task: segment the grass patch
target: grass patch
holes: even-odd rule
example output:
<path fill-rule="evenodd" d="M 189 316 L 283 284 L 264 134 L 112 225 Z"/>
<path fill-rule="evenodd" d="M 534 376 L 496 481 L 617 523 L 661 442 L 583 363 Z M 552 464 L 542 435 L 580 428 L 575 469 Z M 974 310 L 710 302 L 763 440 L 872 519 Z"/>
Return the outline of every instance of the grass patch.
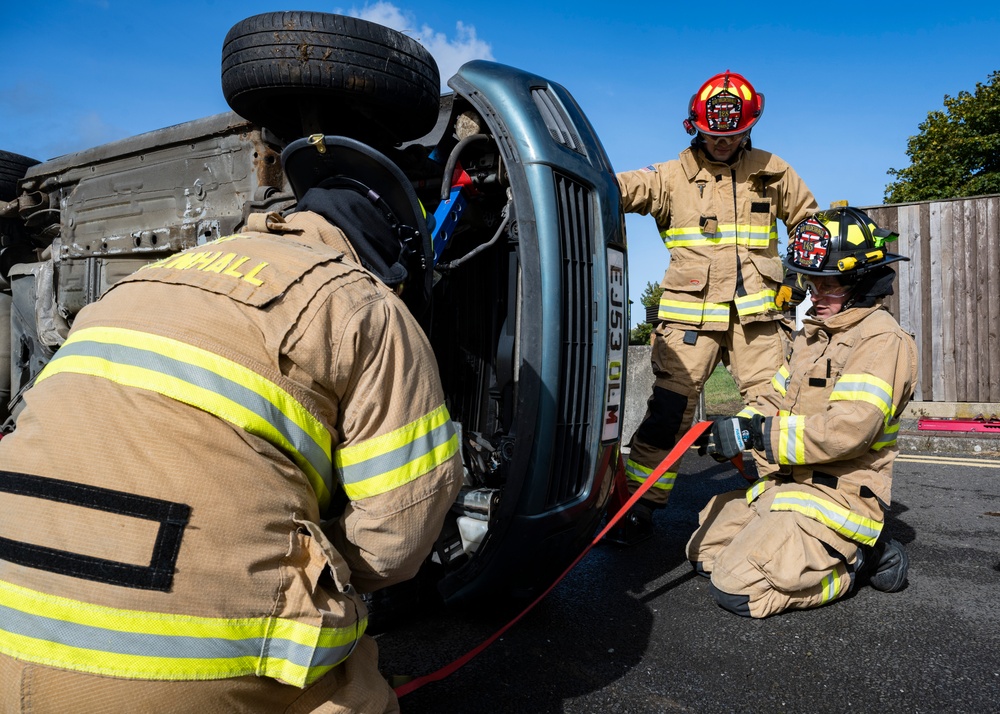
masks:
<path fill-rule="evenodd" d="M 704 390 L 705 402 L 705 411 L 708 416 L 734 416 L 742 409 L 744 405 L 738 389 L 732 377 L 724 365 L 720 363 L 706 382 Z"/>

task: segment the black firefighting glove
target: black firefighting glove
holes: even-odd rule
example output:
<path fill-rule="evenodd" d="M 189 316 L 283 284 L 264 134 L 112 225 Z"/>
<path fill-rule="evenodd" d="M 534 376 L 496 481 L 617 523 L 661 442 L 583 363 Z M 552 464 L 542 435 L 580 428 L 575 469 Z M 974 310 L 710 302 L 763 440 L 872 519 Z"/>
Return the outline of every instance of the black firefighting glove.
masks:
<path fill-rule="evenodd" d="M 708 439 L 706 445 L 706 453 L 718 462 L 726 462 L 741 454 L 745 449 L 752 448 L 760 450 L 764 449 L 763 426 L 764 417 L 760 415 L 754 415 L 752 419 L 744 417 L 734 417 L 715 420 L 708 432 Z"/>
<path fill-rule="evenodd" d="M 775 303 L 779 310 L 785 311 L 792 310 L 804 300 L 806 296 L 806 291 L 798 285 L 798 274 L 794 272 L 789 271 L 786 275 L 776 294 Z"/>

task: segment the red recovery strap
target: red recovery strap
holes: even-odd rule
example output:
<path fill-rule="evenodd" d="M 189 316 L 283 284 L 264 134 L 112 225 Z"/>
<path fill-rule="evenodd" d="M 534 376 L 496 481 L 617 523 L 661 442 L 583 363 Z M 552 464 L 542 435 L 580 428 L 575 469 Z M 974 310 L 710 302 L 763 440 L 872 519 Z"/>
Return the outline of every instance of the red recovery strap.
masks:
<path fill-rule="evenodd" d="M 596 535 L 592 541 L 560 575 L 557 579 L 519 614 L 474 649 L 439 670 L 394 687 L 397 697 L 402 697 L 428 683 L 441 680 L 459 669 L 488 647 L 537 605 L 589 552 L 616 524 L 620 519 L 663 474 L 669 470 L 712 423 L 708 420 L 697 423 L 685 434 L 622 507 L 608 521 L 604 528 Z"/>

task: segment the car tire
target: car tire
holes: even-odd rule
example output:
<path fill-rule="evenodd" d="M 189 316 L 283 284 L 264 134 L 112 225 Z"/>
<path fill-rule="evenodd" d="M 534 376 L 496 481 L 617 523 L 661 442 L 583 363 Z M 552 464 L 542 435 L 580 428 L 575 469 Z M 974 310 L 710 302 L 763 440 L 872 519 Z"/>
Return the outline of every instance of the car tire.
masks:
<path fill-rule="evenodd" d="M 0 150 L 0 204 L 9 202 L 17 198 L 17 184 L 30 167 L 40 163 L 39 161 L 22 155 Z M 11 262 L 12 252 L 9 247 L 24 243 L 24 229 L 19 219 L 9 218 L 0 218 L 0 246 L 4 249 L 0 259 L 0 287 L 6 286 L 6 274 Z"/>
<path fill-rule="evenodd" d="M 314 133 L 341 134 L 376 145 L 400 143 L 426 135 L 436 124 L 440 99 L 440 75 L 435 61 L 428 51 L 415 40 L 395 30 L 360 19 L 328 13 L 291 11 L 260 14 L 244 19 L 232 27 L 226 37 L 222 53 L 222 90 L 227 103 L 237 114 L 288 141 Z"/>
<path fill-rule="evenodd" d="M 8 201 L 16 199 L 17 183 L 25 174 L 28 168 L 39 163 L 37 160 L 17 154 L 0 150 L 0 201 Z"/>
<path fill-rule="evenodd" d="M 6 421 L 10 414 L 8 407 L 11 389 L 10 342 L 11 328 L 10 324 L 11 298 L 7 292 L 1 292 L 0 297 L 0 424 Z M 40 161 L 17 154 L 0 150 L 0 203 L 5 203 L 17 198 L 17 184 L 29 168 Z M 2 272 L 0 276 L 0 286 L 7 288 L 6 280 L 7 260 L 3 260 L 9 252 L 6 247 L 16 242 L 22 235 L 22 228 L 16 219 L 0 219 L 0 242 L 5 249 L 0 260 Z"/>

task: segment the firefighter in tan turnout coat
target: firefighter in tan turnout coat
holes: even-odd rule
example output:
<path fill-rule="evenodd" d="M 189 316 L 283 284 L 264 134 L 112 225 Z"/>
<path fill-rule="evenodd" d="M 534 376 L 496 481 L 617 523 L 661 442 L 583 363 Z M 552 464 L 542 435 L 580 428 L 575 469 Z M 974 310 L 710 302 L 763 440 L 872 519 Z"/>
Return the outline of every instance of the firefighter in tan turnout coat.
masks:
<path fill-rule="evenodd" d="M 775 373 L 770 390 L 734 418 L 714 422 L 706 450 L 720 461 L 730 459 L 748 448 L 774 472 L 746 489 L 715 497 L 700 514 L 700 523 L 686 550 L 698 573 L 711 576 L 711 591 L 721 606 L 742 616 L 763 617 L 788 609 L 814 607 L 838 599 L 866 578 L 875 589 L 892 592 L 904 587 L 909 563 L 903 546 L 885 533 L 885 514 L 891 503 L 892 464 L 897 454 L 896 439 L 902 412 L 914 392 L 918 363 L 915 343 L 883 306 L 884 297 L 891 294 L 895 273 L 887 264 L 905 258 L 888 252 L 886 244 L 898 236 L 877 227 L 864 212 L 849 207 L 833 209 L 801 223 L 791 237 L 786 262 L 812 294 L 813 306 L 793 344 L 790 361 Z"/>
<path fill-rule="evenodd" d="M 814 196 L 793 169 L 777 155 L 750 147 L 750 131 L 763 112 L 763 98 L 741 75 L 727 71 L 709 79 L 691 99 L 685 127 L 696 139 L 674 160 L 618 175 L 624 211 L 653 216 L 671 259 L 661 285 L 663 289 L 652 347 L 652 367 L 655 378 L 645 417 L 632 438 L 625 473 L 633 493 L 669 452 L 680 432 L 691 425 L 699 394 L 720 360 L 729 366 L 743 398 L 749 403 L 761 393 L 782 361 L 784 341 L 778 325 L 783 313 L 775 299 L 784 273 L 778 253 L 778 218 L 789 229 L 818 209 Z M 677 472 L 668 472 L 650 489 L 629 516 L 638 533 L 648 529 L 650 509 L 666 504 Z"/>
<path fill-rule="evenodd" d="M 429 296 L 422 266 L 431 248 L 420 205 L 404 175 L 386 157 L 348 138 L 316 136 L 291 143 L 281 158 L 299 204 L 292 214 L 252 214 L 245 231 L 158 261 L 120 282 L 80 313 L 69 336 L 30 390 L 14 433 L 0 441 L 0 501 L 4 513 L 0 549 L 0 710 L 41 712 L 398 711 L 397 699 L 378 671 L 375 641 L 365 635 L 366 611 L 360 594 L 412 577 L 426 557 L 461 484 L 461 461 L 430 345 L 411 311 Z"/>

